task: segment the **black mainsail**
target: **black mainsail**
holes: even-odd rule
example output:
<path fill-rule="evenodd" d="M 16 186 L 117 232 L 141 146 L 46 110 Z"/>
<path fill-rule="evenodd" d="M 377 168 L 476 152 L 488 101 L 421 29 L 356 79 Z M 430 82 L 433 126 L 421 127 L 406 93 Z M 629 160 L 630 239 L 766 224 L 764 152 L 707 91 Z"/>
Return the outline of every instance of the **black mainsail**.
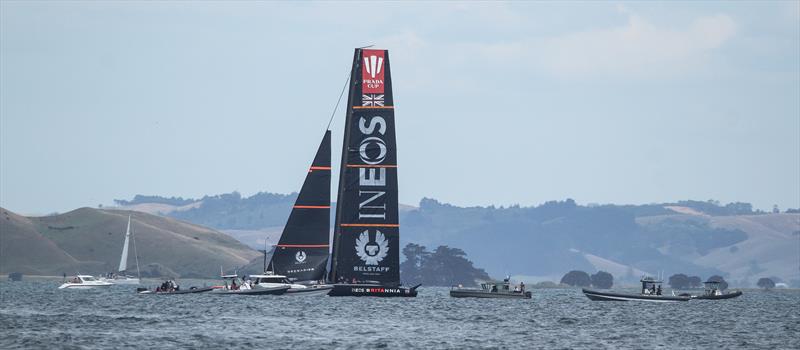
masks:
<path fill-rule="evenodd" d="M 334 231 L 332 265 L 329 280 L 337 284 L 329 295 L 416 296 L 415 288 L 400 288 L 399 259 L 398 188 L 395 121 L 388 50 L 356 49 L 351 73 L 341 163 Z"/>
<path fill-rule="evenodd" d="M 273 254 L 268 269 L 279 275 L 284 275 L 294 281 L 307 281 L 324 280 L 329 254 L 330 200 L 331 174 L 331 133 L 329 129 L 325 134 L 294 205 L 288 220 Z"/>

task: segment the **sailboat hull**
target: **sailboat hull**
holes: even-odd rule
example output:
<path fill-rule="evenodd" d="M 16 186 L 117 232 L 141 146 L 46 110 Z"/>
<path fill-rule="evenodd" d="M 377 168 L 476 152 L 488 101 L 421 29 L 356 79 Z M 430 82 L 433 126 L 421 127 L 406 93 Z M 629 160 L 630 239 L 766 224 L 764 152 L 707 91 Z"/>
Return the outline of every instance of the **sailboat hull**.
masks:
<path fill-rule="evenodd" d="M 417 297 L 417 292 L 415 288 L 399 287 L 393 287 L 376 284 L 334 284 L 332 289 L 328 295 L 331 296 L 352 296 L 383 297 Z"/>
<path fill-rule="evenodd" d="M 124 278 L 120 279 L 113 279 L 108 281 L 112 282 L 117 285 L 139 285 L 141 281 L 137 278 Z"/>

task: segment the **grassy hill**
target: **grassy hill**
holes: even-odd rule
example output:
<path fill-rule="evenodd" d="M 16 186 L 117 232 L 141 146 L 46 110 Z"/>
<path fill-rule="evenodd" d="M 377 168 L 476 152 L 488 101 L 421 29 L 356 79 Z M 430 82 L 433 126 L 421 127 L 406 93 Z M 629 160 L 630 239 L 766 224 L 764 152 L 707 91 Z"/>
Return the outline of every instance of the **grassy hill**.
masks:
<path fill-rule="evenodd" d="M 220 266 L 230 269 L 245 265 L 260 254 L 231 237 L 215 230 L 165 217 L 139 212 L 82 208 L 60 215 L 41 217 L 24 217 L 3 209 L 0 219 L 0 274 L 17 271 L 27 274 L 51 275 L 72 274 L 76 272 L 98 274 L 116 270 L 120 257 L 128 215 L 132 215 L 132 224 L 142 276 L 211 277 L 218 275 Z M 133 246 L 131 246 L 128 267 L 135 270 Z"/>
<path fill-rule="evenodd" d="M 637 205 L 579 205 L 571 200 L 549 202 L 533 207 L 459 207 L 424 198 L 417 207 L 402 206 L 400 216 L 402 229 L 401 244 L 416 243 L 432 248 L 444 245 L 463 249 L 474 263 L 496 277 L 508 275 L 524 276 L 534 280 L 557 280 L 569 270 L 580 269 L 590 272 L 604 270 L 612 272 L 617 279 L 637 280 L 642 273 L 682 273 L 707 277 L 717 274 L 740 286 L 752 286 L 759 277 L 775 277 L 800 286 L 800 214 L 795 212 L 775 214 L 754 210 L 750 204 L 739 202 L 724 204 L 714 201 L 689 200 L 672 203 Z M 254 248 L 262 249 L 264 240 L 274 242 L 289 214 L 295 195 L 260 193 L 247 198 L 232 193 L 193 199 L 138 196 L 130 201 L 116 201 L 127 208 L 155 208 L 162 214 L 222 230 Z"/>

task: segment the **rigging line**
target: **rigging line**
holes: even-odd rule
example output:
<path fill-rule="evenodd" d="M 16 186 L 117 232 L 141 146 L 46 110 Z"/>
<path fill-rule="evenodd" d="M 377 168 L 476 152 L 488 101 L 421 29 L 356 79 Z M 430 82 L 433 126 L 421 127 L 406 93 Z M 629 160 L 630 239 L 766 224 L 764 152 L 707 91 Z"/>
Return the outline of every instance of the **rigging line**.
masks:
<path fill-rule="evenodd" d="M 341 100 L 346 89 L 349 81 L 352 76 L 352 70 L 348 71 L 345 83 L 340 93 L 340 95 L 334 108 L 328 124 L 326 130 L 330 130 L 330 126 L 332 122 Z M 357 49 L 361 49 L 368 48 L 373 46 L 375 45 L 371 44 L 366 46 L 360 47 Z"/>
<path fill-rule="evenodd" d="M 351 73 L 349 70 L 347 74 L 346 80 L 343 86 L 336 104 L 333 110 L 326 130 L 330 130 L 330 126 L 332 122 L 339 105 L 345 91 L 348 85 L 348 83 L 351 77 Z"/>

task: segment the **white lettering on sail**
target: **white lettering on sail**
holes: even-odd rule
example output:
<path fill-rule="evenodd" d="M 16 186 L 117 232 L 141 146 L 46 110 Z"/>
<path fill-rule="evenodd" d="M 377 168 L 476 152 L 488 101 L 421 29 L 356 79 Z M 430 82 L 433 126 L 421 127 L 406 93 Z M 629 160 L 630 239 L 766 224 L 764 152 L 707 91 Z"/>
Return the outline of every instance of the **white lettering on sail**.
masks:
<path fill-rule="evenodd" d="M 362 161 L 367 164 L 373 165 L 381 163 L 384 161 L 387 153 L 387 148 L 385 142 L 381 139 L 377 137 L 369 137 L 362 140 L 359 149 L 359 154 Z M 369 147 L 373 151 L 376 147 L 378 150 L 378 154 L 372 157 L 367 153 Z M 374 151 L 370 152 L 374 155 Z"/>
<path fill-rule="evenodd" d="M 386 169 L 382 168 L 374 169 L 376 168 L 359 168 L 359 186 L 386 186 Z"/>
<path fill-rule="evenodd" d="M 363 116 L 359 120 L 359 130 L 363 133 L 361 134 L 369 135 L 373 133 L 377 123 L 379 126 L 379 130 L 378 130 L 381 135 L 385 135 L 387 124 L 384 118 L 380 116 L 375 116 L 370 119 L 369 124 L 370 125 L 366 125 L 366 120 Z"/>
<path fill-rule="evenodd" d="M 383 205 L 367 205 L 370 204 L 378 204 L 373 202 L 382 197 L 387 193 L 384 191 L 359 191 L 359 198 L 363 195 L 370 196 L 359 203 L 359 219 L 367 218 L 378 219 L 385 219 L 386 215 L 386 204 L 385 202 L 386 198 L 383 198 Z M 361 210 L 368 210 L 370 209 L 377 209 L 382 212 L 379 214 L 366 214 L 361 212 Z"/>

